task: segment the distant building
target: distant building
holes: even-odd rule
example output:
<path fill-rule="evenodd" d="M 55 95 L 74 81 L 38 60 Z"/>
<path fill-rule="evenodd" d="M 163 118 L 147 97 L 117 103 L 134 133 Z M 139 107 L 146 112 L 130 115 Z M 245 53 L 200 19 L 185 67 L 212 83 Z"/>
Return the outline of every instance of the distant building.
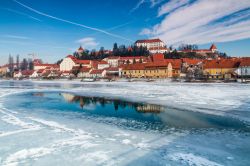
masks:
<path fill-rule="evenodd" d="M 240 64 L 239 60 L 237 59 L 223 59 L 219 60 L 205 60 L 203 63 L 203 68 L 204 76 L 205 74 L 208 78 L 215 79 L 230 79 L 236 77 L 237 73 L 235 72 L 238 68 Z"/>
<path fill-rule="evenodd" d="M 212 44 L 210 48 L 208 49 L 201 49 L 191 50 L 187 49 L 179 51 L 180 52 L 184 52 L 188 53 L 189 52 L 193 52 L 201 54 L 203 54 L 216 53 L 218 50 L 215 44 Z"/>
<path fill-rule="evenodd" d="M 52 68 L 56 70 L 59 70 L 59 66 L 56 64 L 43 64 L 37 63 L 35 64 L 34 65 L 34 70 L 37 70 L 35 71 L 42 69 L 48 69 Z"/>
<path fill-rule="evenodd" d="M 106 70 L 97 70 L 99 69 L 90 71 L 90 73 L 89 73 L 91 78 L 102 78 L 106 77 Z"/>
<path fill-rule="evenodd" d="M 120 77 L 122 72 L 122 68 L 116 67 L 110 67 L 105 69 L 106 71 L 106 77 L 110 78 L 119 77 Z"/>
<path fill-rule="evenodd" d="M 239 67 L 236 72 L 239 76 L 239 77 L 250 78 L 250 57 L 244 57 L 246 58 L 241 58 Z"/>
<path fill-rule="evenodd" d="M 78 78 L 89 78 L 90 76 L 90 72 L 93 70 L 90 68 L 81 68 L 78 74 L 77 75 Z"/>
<path fill-rule="evenodd" d="M 117 67 L 119 63 L 118 64 L 120 57 L 115 56 L 111 56 L 109 57 L 108 57 L 104 59 L 103 60 L 107 62 L 108 62 L 108 64 L 112 67 Z"/>
<path fill-rule="evenodd" d="M 14 72 L 14 73 L 13 77 L 16 78 L 20 79 L 21 78 L 30 78 L 30 77 L 34 72 L 34 70 L 26 70 L 22 71 L 18 71 Z"/>
<path fill-rule="evenodd" d="M 156 53 L 162 53 L 169 52 L 169 50 L 164 42 L 159 39 L 147 39 L 145 40 L 137 40 L 135 43 L 136 46 L 139 47 L 146 47 L 149 51 L 149 52 L 153 54 Z"/>
<path fill-rule="evenodd" d="M 68 55 L 68 56 L 64 58 L 62 62 L 60 64 L 60 71 L 70 71 L 72 70 L 74 66 L 90 67 L 91 67 L 91 61 L 89 60 L 79 60 L 73 56 L 72 55 Z"/>
<path fill-rule="evenodd" d="M 5 66 L 1 66 L 0 69 L 0 76 L 3 75 L 5 75 L 8 71 L 9 70 L 7 65 L 3 65 Z"/>
<path fill-rule="evenodd" d="M 121 57 L 117 56 L 111 56 L 113 57 L 108 57 L 102 60 L 107 61 L 111 68 L 112 67 L 118 67 L 118 66 L 123 64 L 127 64 L 128 61 L 130 64 L 134 63 L 134 61 L 137 63 L 141 62 L 144 63 L 147 61 L 147 58 L 143 56 L 125 56 Z"/>
<path fill-rule="evenodd" d="M 100 61 L 99 63 L 98 61 L 97 68 L 97 69 L 101 69 L 108 68 L 110 66 L 108 62 L 104 61 Z"/>
<path fill-rule="evenodd" d="M 34 59 L 33 62 L 34 65 L 42 64 L 42 60 L 40 59 Z"/>
<path fill-rule="evenodd" d="M 119 66 L 121 64 L 127 64 L 125 63 L 129 62 L 129 64 L 135 63 L 133 62 L 140 63 L 141 62 L 142 63 L 146 62 L 147 58 L 143 56 L 126 56 L 124 57 L 120 57 L 118 62 Z"/>
<path fill-rule="evenodd" d="M 141 63 L 125 65 L 123 68 L 122 72 L 122 76 L 124 77 L 131 78 L 165 78 L 172 77 L 172 65 L 171 63 L 159 62 L 150 62 L 152 63 L 139 64 Z"/>
<path fill-rule="evenodd" d="M 82 54 L 84 51 L 85 50 L 81 47 L 83 46 L 80 46 L 77 51 L 78 54 Z"/>

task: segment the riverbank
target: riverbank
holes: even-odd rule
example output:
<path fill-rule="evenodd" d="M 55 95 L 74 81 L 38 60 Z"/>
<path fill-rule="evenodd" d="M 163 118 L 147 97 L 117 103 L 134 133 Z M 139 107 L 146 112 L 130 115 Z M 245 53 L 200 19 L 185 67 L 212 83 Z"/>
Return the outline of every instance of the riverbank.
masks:
<path fill-rule="evenodd" d="M 127 79 L 129 78 L 108 79 L 98 79 L 88 78 L 82 79 L 78 78 L 70 79 L 66 78 L 60 79 L 22 79 L 4 78 L 1 78 L 0 80 L 10 81 L 14 80 L 27 81 L 38 81 L 38 82 L 42 81 L 59 82 L 57 81 L 74 82 L 174 82 L 193 83 L 250 83 L 250 79 L 240 79 L 234 80 L 236 79 L 226 80 L 195 80 L 177 79 L 173 79 L 169 78 L 163 79 L 145 79 L 133 78 Z"/>

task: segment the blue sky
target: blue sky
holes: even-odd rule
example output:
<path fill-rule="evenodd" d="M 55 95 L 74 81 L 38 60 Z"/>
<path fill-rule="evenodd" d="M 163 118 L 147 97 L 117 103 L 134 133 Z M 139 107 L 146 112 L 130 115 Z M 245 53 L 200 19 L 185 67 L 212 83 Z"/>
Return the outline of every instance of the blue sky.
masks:
<path fill-rule="evenodd" d="M 42 58 L 46 62 L 55 62 L 76 50 L 81 45 L 88 49 L 98 49 L 102 46 L 108 49 L 112 48 L 113 43 L 131 45 L 136 39 L 160 37 L 167 45 L 172 45 L 176 46 L 182 43 L 187 43 L 198 44 L 200 48 L 205 48 L 209 47 L 211 43 L 215 43 L 222 52 L 225 52 L 232 56 L 250 56 L 250 0 L 244 0 L 172 0 L 106 0 L 104 1 L 96 0 L 18 0 L 0 0 L 0 54 L 1 60 L 0 64 L 6 63 L 9 54 L 13 55 L 20 54 L 21 57 L 28 57 L 28 54 L 35 53 L 38 58 Z"/>

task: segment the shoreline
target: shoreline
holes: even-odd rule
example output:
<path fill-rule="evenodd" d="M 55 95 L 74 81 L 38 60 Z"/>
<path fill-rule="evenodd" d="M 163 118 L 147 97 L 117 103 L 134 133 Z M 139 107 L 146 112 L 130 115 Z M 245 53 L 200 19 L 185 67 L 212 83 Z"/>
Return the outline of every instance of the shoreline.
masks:
<path fill-rule="evenodd" d="M 174 80 L 170 78 L 164 79 L 146 79 L 130 78 L 132 79 L 121 78 L 116 80 L 102 79 L 95 80 L 93 79 L 89 79 L 89 78 L 84 80 L 84 79 L 77 78 L 75 79 L 69 79 L 65 78 L 61 79 L 17 79 L 9 78 L 11 79 L 4 78 L 0 78 L 0 81 L 24 81 L 45 82 L 67 82 L 76 82 L 80 83 L 95 82 L 125 82 L 132 83 L 139 82 L 148 83 L 153 82 L 160 83 L 158 82 L 171 83 L 207 83 L 211 84 L 224 83 L 226 84 L 231 83 L 237 83 L 250 84 L 250 79 L 248 80 L 243 80 L 239 79 L 235 80 L 206 80 L 208 81 L 200 80 L 194 80 L 188 81 L 184 79 L 182 79 Z"/>

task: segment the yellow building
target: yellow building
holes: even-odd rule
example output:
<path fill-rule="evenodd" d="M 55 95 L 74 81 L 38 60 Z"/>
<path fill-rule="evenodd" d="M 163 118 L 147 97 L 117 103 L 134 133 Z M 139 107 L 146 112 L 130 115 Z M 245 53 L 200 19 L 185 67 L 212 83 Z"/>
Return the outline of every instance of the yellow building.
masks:
<path fill-rule="evenodd" d="M 128 64 L 130 65 L 125 65 L 121 68 L 123 68 L 122 71 L 122 77 L 131 78 L 145 78 L 145 65 L 143 64 Z"/>
<path fill-rule="evenodd" d="M 172 65 L 171 63 L 159 62 L 157 63 L 149 63 L 145 65 L 145 77 L 148 78 L 165 78 L 172 77 Z"/>
<path fill-rule="evenodd" d="M 235 72 L 237 69 L 240 63 L 238 60 L 232 59 L 225 59 L 221 60 L 208 60 L 203 62 L 203 72 L 208 78 L 213 79 L 229 79 L 234 77 L 235 76 Z"/>
<path fill-rule="evenodd" d="M 5 75 L 8 71 L 8 66 L 6 65 L 1 67 L 0 68 L 0 75 Z"/>
<path fill-rule="evenodd" d="M 166 63 L 162 62 L 164 63 L 155 63 L 137 64 L 132 64 L 124 66 L 122 71 L 122 75 L 123 77 L 132 78 L 165 78 L 172 77 L 172 64 L 170 63 Z"/>

